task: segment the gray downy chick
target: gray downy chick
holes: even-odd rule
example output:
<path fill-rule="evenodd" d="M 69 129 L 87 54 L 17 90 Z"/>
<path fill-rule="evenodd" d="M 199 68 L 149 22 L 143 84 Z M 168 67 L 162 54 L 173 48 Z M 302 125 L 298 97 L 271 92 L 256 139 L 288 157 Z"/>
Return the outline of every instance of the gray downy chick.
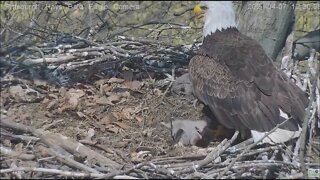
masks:
<path fill-rule="evenodd" d="M 187 73 L 177 78 L 173 83 L 171 88 L 174 93 L 179 94 L 183 94 L 187 96 L 192 96 L 193 92 L 193 89 L 191 81 L 189 77 L 189 73 Z"/>
<path fill-rule="evenodd" d="M 166 123 L 161 121 L 161 125 L 162 124 L 169 129 L 171 129 L 172 136 L 175 143 L 181 144 L 186 146 L 191 145 L 196 146 L 202 139 L 202 133 L 207 125 L 207 122 L 203 120 L 196 121 L 190 120 L 180 119 L 176 119 L 172 121 L 172 128 L 171 126 L 171 122 Z"/>

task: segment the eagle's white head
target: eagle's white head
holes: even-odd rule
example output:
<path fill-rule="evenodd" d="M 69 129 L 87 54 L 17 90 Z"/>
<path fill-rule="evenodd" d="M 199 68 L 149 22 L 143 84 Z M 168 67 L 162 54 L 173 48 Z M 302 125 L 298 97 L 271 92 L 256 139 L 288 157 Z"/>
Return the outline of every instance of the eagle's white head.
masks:
<path fill-rule="evenodd" d="M 235 12 L 231 1 L 202 1 L 194 8 L 194 12 L 199 15 L 200 14 L 204 14 L 204 18 L 205 22 L 203 30 L 204 37 L 211 34 L 211 33 L 215 33 L 217 30 L 221 31 L 222 29 L 226 29 L 230 27 L 236 27 L 235 16 Z"/>

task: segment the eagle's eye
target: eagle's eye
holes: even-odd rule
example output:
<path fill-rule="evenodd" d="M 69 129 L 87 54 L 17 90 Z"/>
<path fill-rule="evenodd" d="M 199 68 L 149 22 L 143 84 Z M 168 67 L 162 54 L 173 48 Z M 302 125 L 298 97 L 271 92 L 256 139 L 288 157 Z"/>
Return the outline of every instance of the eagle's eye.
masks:
<path fill-rule="evenodd" d="M 200 8 L 204 11 L 206 11 L 208 9 L 207 6 L 200 6 Z"/>

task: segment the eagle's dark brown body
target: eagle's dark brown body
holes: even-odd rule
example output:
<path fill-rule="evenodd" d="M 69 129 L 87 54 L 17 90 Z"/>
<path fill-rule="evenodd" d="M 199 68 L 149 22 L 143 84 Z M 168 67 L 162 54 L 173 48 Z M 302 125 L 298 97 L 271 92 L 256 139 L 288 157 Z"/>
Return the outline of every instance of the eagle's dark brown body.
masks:
<path fill-rule="evenodd" d="M 212 112 L 219 122 L 228 128 L 239 129 L 248 129 L 263 132 L 269 131 L 277 125 L 286 119 L 280 117 L 280 108 L 293 119 L 280 128 L 294 131 L 298 130 L 298 124 L 301 124 L 308 101 L 306 94 L 301 90 L 282 72 L 276 69 L 271 60 L 266 54 L 262 47 L 254 40 L 242 34 L 235 28 L 229 28 L 225 30 L 217 31 L 205 37 L 203 44 L 196 56 L 191 59 L 190 64 L 190 76 L 194 89 L 195 95 L 204 103 L 209 106 Z"/>

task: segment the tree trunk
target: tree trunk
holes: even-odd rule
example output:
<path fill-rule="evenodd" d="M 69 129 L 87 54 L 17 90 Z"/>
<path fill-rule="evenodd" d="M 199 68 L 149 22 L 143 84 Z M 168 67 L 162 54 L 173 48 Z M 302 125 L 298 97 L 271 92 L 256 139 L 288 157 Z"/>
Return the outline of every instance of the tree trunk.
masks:
<path fill-rule="evenodd" d="M 241 32 L 258 41 L 262 45 L 268 56 L 274 60 L 276 60 L 278 56 L 285 44 L 286 39 L 292 30 L 294 23 L 294 10 L 293 6 L 297 3 L 290 1 L 291 2 L 277 1 L 256 1 L 252 2 L 244 1 L 237 7 L 238 19 L 238 27 Z"/>

